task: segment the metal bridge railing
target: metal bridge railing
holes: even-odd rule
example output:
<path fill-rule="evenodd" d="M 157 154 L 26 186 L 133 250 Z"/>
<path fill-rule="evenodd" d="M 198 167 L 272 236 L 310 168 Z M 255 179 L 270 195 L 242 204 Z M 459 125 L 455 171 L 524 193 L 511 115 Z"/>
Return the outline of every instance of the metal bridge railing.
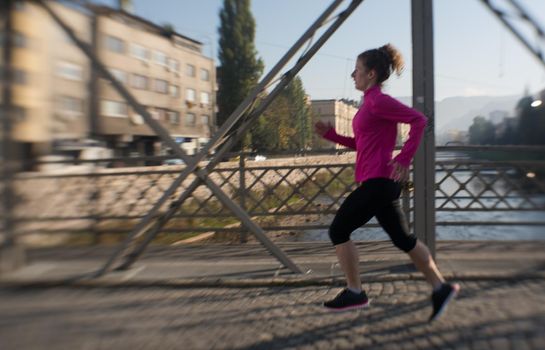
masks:
<path fill-rule="evenodd" d="M 22 173 L 15 179 L 14 184 L 20 204 L 14 212 L 17 235 L 77 233 L 95 236 L 128 232 L 150 209 L 183 168 L 179 166 L 130 167 L 113 169 L 93 167 L 87 169 L 63 168 L 62 173 Z M 535 148 L 475 147 L 438 148 L 436 167 L 436 197 L 437 225 L 545 225 L 545 159 L 545 152 L 537 152 Z M 353 153 L 336 151 L 330 154 L 297 156 L 286 154 L 260 162 L 253 161 L 248 153 L 239 153 L 237 161 L 224 163 L 211 172 L 210 178 L 236 201 L 267 231 L 300 231 L 325 228 L 342 201 L 356 186 L 353 181 Z M 228 209 L 223 206 L 206 186 L 200 186 L 180 208 L 162 232 L 171 234 L 194 232 L 240 232 L 239 222 Z M 413 211 L 412 188 L 408 187 L 404 193 L 404 206 L 410 219 Z M 502 220 L 486 221 L 476 212 L 505 212 Z M 116 161 L 159 164 L 163 158 L 116 159 Z M 189 177 L 172 196 L 173 201 L 194 179 Z M 446 212 L 468 213 L 464 217 L 457 216 L 446 221 L 441 214 Z M 479 159 L 480 155 L 486 155 L 492 151 L 503 160 Z M 521 212 L 537 213 L 531 221 L 516 216 Z M 531 160 L 521 160 L 520 150 L 530 150 Z M 112 163 L 111 159 L 86 162 L 91 165 Z M 508 155 L 518 151 L 514 160 Z M 166 203 L 162 211 L 166 210 L 170 203 Z"/>

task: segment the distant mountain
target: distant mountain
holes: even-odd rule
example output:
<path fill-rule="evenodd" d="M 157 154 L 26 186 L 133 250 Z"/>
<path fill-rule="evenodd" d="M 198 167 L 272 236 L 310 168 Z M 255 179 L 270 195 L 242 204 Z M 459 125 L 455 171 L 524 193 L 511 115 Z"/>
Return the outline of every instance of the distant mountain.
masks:
<path fill-rule="evenodd" d="M 481 96 L 459 97 L 452 97 L 446 98 L 440 101 L 436 101 L 435 109 L 436 125 L 436 134 L 440 134 L 452 130 L 462 130 L 466 131 L 473 122 L 473 118 L 479 115 L 488 117 L 489 113 L 497 110 L 506 111 L 510 114 L 514 114 L 514 109 L 517 102 L 521 99 L 521 95 L 515 96 Z M 408 97 L 398 97 L 399 100 L 408 105 L 412 105 L 412 98 Z"/>
<path fill-rule="evenodd" d="M 515 96 L 485 96 L 463 97 L 453 97 L 444 99 L 436 104 L 436 123 L 437 133 L 445 132 L 452 129 L 463 130 L 468 130 L 475 117 L 480 115 L 488 118 L 489 113 L 498 110 L 505 111 L 514 116 L 514 110 L 517 103 L 522 96 L 519 95 Z"/>

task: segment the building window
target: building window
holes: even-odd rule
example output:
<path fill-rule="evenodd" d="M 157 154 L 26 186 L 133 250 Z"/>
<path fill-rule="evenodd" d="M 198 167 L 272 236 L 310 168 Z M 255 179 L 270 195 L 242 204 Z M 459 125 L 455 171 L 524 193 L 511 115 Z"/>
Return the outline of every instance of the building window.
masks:
<path fill-rule="evenodd" d="M 125 72 L 121 70 L 113 68 L 108 68 L 109 72 L 120 82 L 124 84 L 127 84 L 128 80 L 128 74 Z"/>
<path fill-rule="evenodd" d="M 191 77 L 195 77 L 196 71 L 195 65 L 187 64 L 186 68 L 186 72 L 187 76 Z"/>
<path fill-rule="evenodd" d="M 12 43 L 14 47 L 21 48 L 25 48 L 27 45 L 27 40 L 25 35 L 19 32 L 14 32 L 12 35 Z"/>
<path fill-rule="evenodd" d="M 200 102 L 203 104 L 208 105 L 210 102 L 210 94 L 207 92 L 201 92 L 200 97 Z"/>
<path fill-rule="evenodd" d="M 71 63 L 62 61 L 57 63 L 57 68 L 56 72 L 58 76 L 69 80 L 79 81 L 83 80 L 83 68 L 78 65 Z"/>
<path fill-rule="evenodd" d="M 169 59 L 169 66 L 170 70 L 174 71 L 175 72 L 179 72 L 179 62 L 177 60 L 173 59 Z"/>
<path fill-rule="evenodd" d="M 168 60 L 167 56 L 163 53 L 159 51 L 154 51 L 154 62 L 161 65 L 166 66 L 168 66 Z"/>
<path fill-rule="evenodd" d="M 132 77 L 132 87 L 136 89 L 148 90 L 148 78 L 144 76 L 137 74 L 133 74 Z"/>
<path fill-rule="evenodd" d="M 156 108 L 158 115 L 158 120 L 167 121 L 167 116 L 168 118 L 167 112 L 166 110 L 161 108 Z"/>
<path fill-rule="evenodd" d="M 106 48 L 111 51 L 114 52 L 122 54 L 125 53 L 125 45 L 124 41 L 116 37 L 107 35 L 106 40 Z"/>
<path fill-rule="evenodd" d="M 170 95 L 175 98 L 178 98 L 179 96 L 179 87 L 175 85 L 170 85 Z"/>
<path fill-rule="evenodd" d="M 167 94 L 169 91 L 169 85 L 167 81 L 159 79 L 155 79 L 155 82 L 154 87 L 155 91 L 160 93 Z"/>
<path fill-rule="evenodd" d="M 151 116 L 154 120 L 159 120 L 160 118 L 160 114 L 158 110 L 158 109 L 153 108 L 149 108 L 148 111 Z"/>
<path fill-rule="evenodd" d="M 57 100 L 57 108 L 59 112 L 74 114 L 82 114 L 83 112 L 83 100 L 78 98 L 67 96 L 60 96 Z"/>
<path fill-rule="evenodd" d="M 142 125 L 145 121 L 142 115 L 139 114 L 135 112 L 133 112 L 130 117 L 131 122 L 136 125 Z"/>
<path fill-rule="evenodd" d="M 27 115 L 26 111 L 27 110 L 22 107 L 18 106 L 12 106 L 11 109 L 12 120 L 16 122 L 21 122 L 25 120 Z"/>
<path fill-rule="evenodd" d="M 210 80 L 209 71 L 207 69 L 201 68 L 200 71 L 201 80 L 205 81 L 209 81 Z"/>
<path fill-rule="evenodd" d="M 13 80 L 14 84 L 20 85 L 24 85 L 27 84 L 28 81 L 26 71 L 19 69 L 15 68 L 14 70 L 13 68 Z"/>
<path fill-rule="evenodd" d="M 15 10 L 19 11 L 23 11 L 25 10 L 25 6 L 24 1 L 15 1 L 13 4 Z"/>
<path fill-rule="evenodd" d="M 195 102 L 196 97 L 196 93 L 194 89 L 188 88 L 186 90 L 186 101 L 193 102 Z"/>
<path fill-rule="evenodd" d="M 175 111 L 168 111 L 169 120 L 171 124 L 179 124 L 180 122 L 180 116 L 179 112 Z"/>
<path fill-rule="evenodd" d="M 102 100 L 101 103 L 101 114 L 106 116 L 113 117 L 119 117 L 124 118 L 128 116 L 128 109 L 126 103 L 122 102 L 107 100 Z"/>
<path fill-rule="evenodd" d="M 203 115 L 201 118 L 201 123 L 204 125 L 209 125 L 210 117 L 207 115 Z"/>
<path fill-rule="evenodd" d="M 140 60 L 147 61 L 149 58 L 149 50 L 142 46 L 135 44 L 131 44 L 131 55 L 136 58 Z"/>
<path fill-rule="evenodd" d="M 185 121 L 185 125 L 188 126 L 195 126 L 195 115 L 191 113 L 187 113 L 186 116 Z"/>

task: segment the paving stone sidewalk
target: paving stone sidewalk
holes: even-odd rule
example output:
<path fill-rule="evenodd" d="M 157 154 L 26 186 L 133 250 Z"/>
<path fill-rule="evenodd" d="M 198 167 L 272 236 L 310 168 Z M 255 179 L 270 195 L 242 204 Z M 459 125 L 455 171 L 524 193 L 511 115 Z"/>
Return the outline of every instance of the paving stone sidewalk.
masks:
<path fill-rule="evenodd" d="M 372 302 L 368 309 L 332 314 L 320 306 L 322 301 L 335 295 L 338 289 L 323 286 L 240 288 L 78 288 L 0 289 L 0 337 L 2 350 L 52 349 L 330 349 L 545 349 L 545 280 L 510 281 L 502 280 L 461 282 L 462 292 L 449 308 L 444 317 L 431 325 L 426 322 L 431 309 L 428 299 L 429 287 L 422 281 L 401 281 L 366 284 Z"/>
<path fill-rule="evenodd" d="M 65 283 L 64 278 L 96 269 L 110 256 L 111 250 L 103 247 L 74 249 L 42 249 L 30 252 L 28 267 L 0 277 L 0 350 L 56 349 L 381 349 L 545 349 L 545 242 L 440 242 L 438 252 L 439 267 L 449 278 L 460 283 L 463 289 L 443 318 L 431 325 L 426 322 L 432 308 L 429 300 L 430 288 L 407 264 L 407 257 L 385 242 L 359 244 L 364 284 L 372 302 L 368 309 L 341 313 L 331 313 L 321 307 L 322 302 L 334 296 L 343 282 L 329 244 L 280 244 L 281 248 L 299 265 L 313 271 L 304 275 L 294 275 L 285 270 L 259 246 L 192 246 L 173 249 L 154 247 L 129 271 L 112 273 L 102 278 L 80 283 Z"/>
<path fill-rule="evenodd" d="M 67 280 L 97 286 L 113 284 L 132 286 L 153 284 L 158 285 L 193 285 L 206 286 L 231 285 L 316 284 L 344 283 L 344 278 L 330 243 L 320 242 L 300 243 L 277 243 L 291 260 L 300 267 L 304 274 L 294 274 L 284 267 L 259 244 L 233 245 L 212 244 L 179 246 L 175 247 L 153 246 L 129 270 L 112 272 L 100 278 L 88 280 L 85 276 L 97 271 L 109 259 L 115 247 L 96 246 L 92 247 L 50 248 L 29 251 L 28 265 L 13 273 L 0 276 L 0 286 L 9 283 L 26 283 L 46 285 L 64 285 Z M 482 279 L 520 278 L 526 276 L 545 277 L 545 241 L 525 242 L 446 241 L 438 243 L 437 261 L 442 273 L 449 278 Z M 414 269 L 407 255 L 396 248 L 389 242 L 359 242 L 358 247 L 362 272 L 365 280 L 374 281 L 421 279 L 421 274 Z"/>

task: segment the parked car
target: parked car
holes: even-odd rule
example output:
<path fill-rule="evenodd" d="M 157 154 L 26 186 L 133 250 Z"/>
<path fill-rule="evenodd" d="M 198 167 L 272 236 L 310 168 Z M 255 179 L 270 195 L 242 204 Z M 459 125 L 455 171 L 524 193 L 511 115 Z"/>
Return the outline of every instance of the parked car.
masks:
<path fill-rule="evenodd" d="M 261 155 L 257 155 L 252 159 L 255 161 L 264 161 L 268 158 L 265 156 Z"/>
<path fill-rule="evenodd" d="M 185 164 L 183 160 L 178 158 L 174 158 L 172 159 L 168 159 L 164 160 L 162 164 L 165 165 L 183 165 Z"/>

